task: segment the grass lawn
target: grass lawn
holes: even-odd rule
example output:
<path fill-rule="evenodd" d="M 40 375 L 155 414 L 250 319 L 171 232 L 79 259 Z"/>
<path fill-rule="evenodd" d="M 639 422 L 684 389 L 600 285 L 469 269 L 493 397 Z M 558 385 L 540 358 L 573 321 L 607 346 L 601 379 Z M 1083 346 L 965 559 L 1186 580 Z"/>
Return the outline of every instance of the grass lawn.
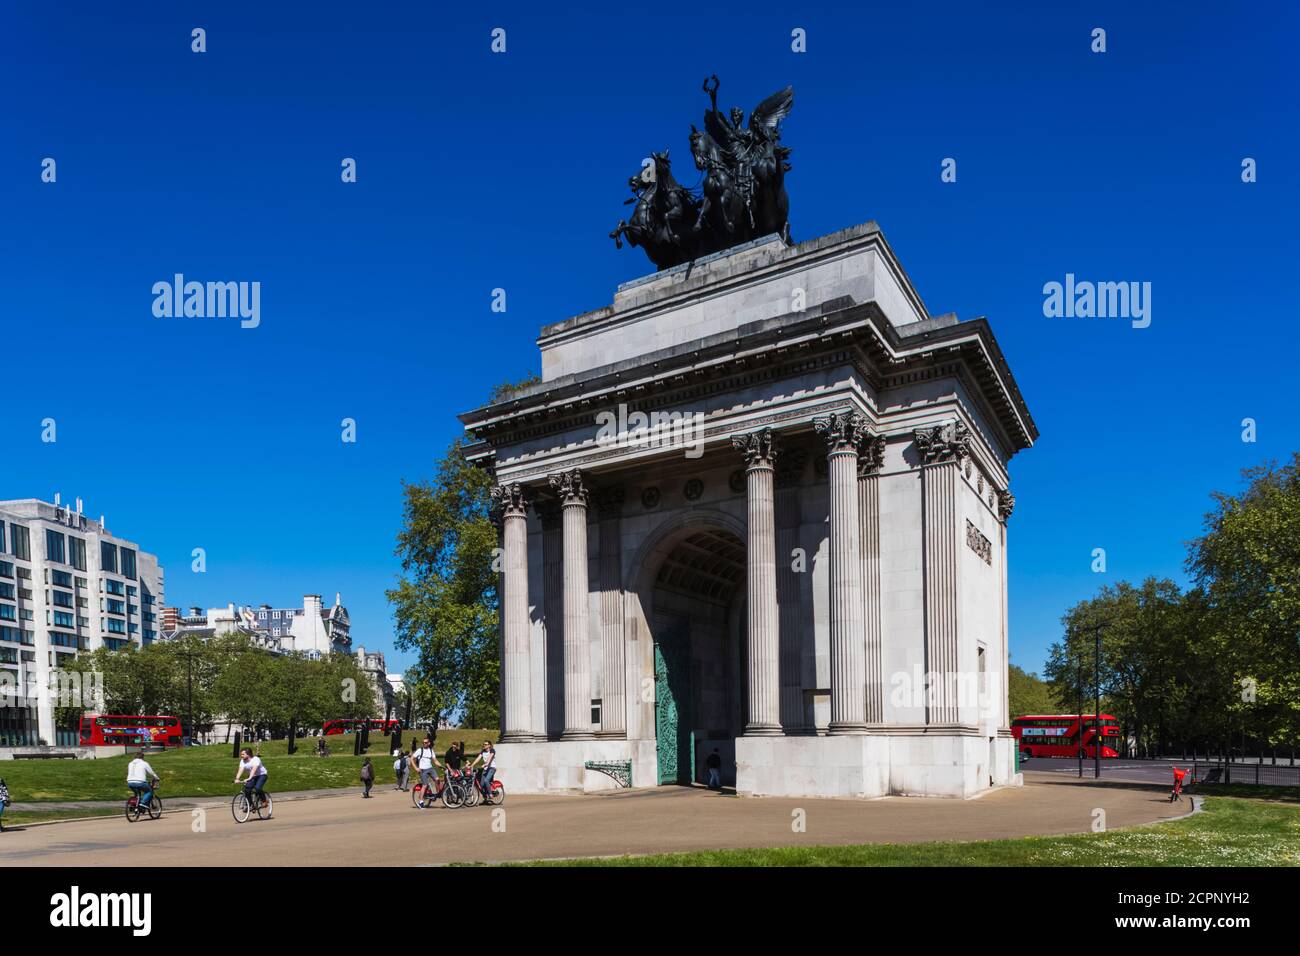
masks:
<path fill-rule="evenodd" d="M 1055 837 L 1033 837 L 991 841 L 724 850 L 691 853 L 514 864 L 534 866 L 1080 866 L 1300 866 L 1300 806 L 1255 799 L 1211 797 L 1203 812 L 1181 820 L 1106 833 Z"/>
<path fill-rule="evenodd" d="M 126 770 L 130 757 L 123 755 L 93 760 L 19 760 L 2 762 L 0 772 L 15 803 L 70 801 L 126 800 Z M 268 791 L 276 792 L 358 786 L 361 758 L 352 756 L 353 735 L 339 735 L 326 738 L 332 754 L 328 759 L 312 756 L 316 738 L 299 739 L 299 752 L 289 757 L 286 740 L 262 742 L 259 750 L 269 769 Z M 149 763 L 162 778 L 162 797 L 209 797 L 233 794 L 237 766 L 229 744 L 216 744 L 148 755 Z M 438 732 L 435 747 L 441 756 L 454 740 L 465 740 L 467 753 L 476 754 L 484 739 L 497 740 L 497 731 L 455 728 Z M 376 781 L 379 786 L 394 779 L 387 737 L 371 736 L 368 754 L 376 768 Z M 403 731 L 403 749 L 409 749 L 412 732 L 421 737 L 422 732 Z"/>

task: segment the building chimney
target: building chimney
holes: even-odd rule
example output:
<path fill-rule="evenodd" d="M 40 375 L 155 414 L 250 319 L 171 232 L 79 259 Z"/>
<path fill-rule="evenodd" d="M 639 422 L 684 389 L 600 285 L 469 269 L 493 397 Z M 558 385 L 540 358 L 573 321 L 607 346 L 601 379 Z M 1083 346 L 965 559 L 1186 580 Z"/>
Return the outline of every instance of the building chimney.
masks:
<path fill-rule="evenodd" d="M 75 502 L 76 514 L 81 515 L 83 511 L 83 500 L 79 497 L 77 497 Z"/>
<path fill-rule="evenodd" d="M 61 507 L 61 494 L 57 491 L 54 495 L 54 504 L 56 508 Z"/>
<path fill-rule="evenodd" d="M 341 592 L 336 592 L 336 596 L 335 605 L 337 608 L 341 603 Z"/>

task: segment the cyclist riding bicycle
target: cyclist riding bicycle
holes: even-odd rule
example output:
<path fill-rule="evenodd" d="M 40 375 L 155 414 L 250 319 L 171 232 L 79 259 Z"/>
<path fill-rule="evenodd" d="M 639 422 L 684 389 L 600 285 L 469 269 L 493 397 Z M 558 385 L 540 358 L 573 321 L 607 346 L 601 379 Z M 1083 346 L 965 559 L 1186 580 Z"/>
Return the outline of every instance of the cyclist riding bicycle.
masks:
<path fill-rule="evenodd" d="M 137 753 L 135 758 L 128 764 L 127 783 L 128 787 L 137 795 L 137 805 L 143 807 L 147 806 L 153 790 L 150 785 L 160 783 L 160 779 L 151 766 L 145 759 L 145 752 L 142 748 Z"/>
<path fill-rule="evenodd" d="M 244 785 L 244 793 L 249 802 L 250 806 L 256 807 L 265 805 L 264 789 L 268 773 L 267 769 L 260 757 L 254 756 L 250 748 L 242 748 L 240 752 L 240 764 L 233 783 L 239 784 L 244 773 L 248 772 L 248 777 Z M 253 802 L 253 793 L 257 795 L 258 803 Z"/>
<path fill-rule="evenodd" d="M 416 764 L 419 773 L 420 783 L 423 788 L 423 801 L 430 801 L 440 790 L 437 769 L 442 766 L 438 760 L 430 737 L 426 736 L 421 747 L 412 754 L 412 759 Z"/>
<path fill-rule="evenodd" d="M 481 761 L 482 767 L 477 771 L 476 781 L 481 791 L 485 796 L 490 796 L 492 784 L 495 773 L 495 751 L 491 741 L 487 740 L 483 744 L 479 753 L 470 765 L 470 769 L 475 768 Z"/>

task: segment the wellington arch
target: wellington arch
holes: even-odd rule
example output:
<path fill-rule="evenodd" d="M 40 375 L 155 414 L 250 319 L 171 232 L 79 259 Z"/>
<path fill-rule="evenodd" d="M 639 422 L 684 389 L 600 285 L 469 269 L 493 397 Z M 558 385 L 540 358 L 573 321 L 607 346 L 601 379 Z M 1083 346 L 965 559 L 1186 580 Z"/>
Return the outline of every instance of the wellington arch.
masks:
<path fill-rule="evenodd" d="M 743 795 L 856 796 L 907 794 L 966 797 L 1019 782 L 1007 707 L 1007 528 L 1013 505 L 1007 463 L 1039 435 L 986 320 L 930 315 L 874 222 L 794 245 L 773 235 L 623 284 L 608 306 L 544 327 L 539 339 L 543 380 L 464 416 L 468 459 L 491 471 L 501 539 L 502 732 L 498 763 L 513 792 L 583 791 L 700 783 L 715 749 L 723 762 L 723 783 Z"/>

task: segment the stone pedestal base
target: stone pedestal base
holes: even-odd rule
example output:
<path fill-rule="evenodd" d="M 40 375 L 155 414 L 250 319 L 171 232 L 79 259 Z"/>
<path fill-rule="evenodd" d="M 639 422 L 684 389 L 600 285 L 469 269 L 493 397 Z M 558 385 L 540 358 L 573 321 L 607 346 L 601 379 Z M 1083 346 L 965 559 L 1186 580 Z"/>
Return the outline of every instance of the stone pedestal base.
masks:
<path fill-rule="evenodd" d="M 509 793 L 595 792 L 618 789 L 618 784 L 606 773 L 584 769 L 587 761 L 611 762 L 632 761 L 632 785 L 639 788 L 657 785 L 657 761 L 654 741 L 594 738 L 587 740 L 538 741 L 523 743 L 501 743 L 496 746 L 498 774 Z"/>
<path fill-rule="evenodd" d="M 998 786 L 1021 786 L 1022 776 L 1013 773 L 1013 739 L 931 731 L 895 731 L 874 730 L 868 735 L 764 738 L 741 738 L 736 741 L 737 793 L 749 796 L 830 797 L 870 798 L 897 795 L 971 798 Z"/>
<path fill-rule="evenodd" d="M 736 790 L 742 796 L 873 798 L 896 795 L 972 798 L 997 787 L 1022 785 L 1022 776 L 1014 772 L 1013 738 L 987 737 L 932 728 L 873 730 L 866 734 L 837 736 L 749 736 L 735 739 Z M 497 744 L 497 772 L 510 793 L 577 793 L 615 790 L 619 785 L 606 773 L 584 769 L 587 761 L 611 762 L 632 761 L 632 786 L 642 788 L 657 786 L 657 765 L 655 741 L 592 739 Z"/>

